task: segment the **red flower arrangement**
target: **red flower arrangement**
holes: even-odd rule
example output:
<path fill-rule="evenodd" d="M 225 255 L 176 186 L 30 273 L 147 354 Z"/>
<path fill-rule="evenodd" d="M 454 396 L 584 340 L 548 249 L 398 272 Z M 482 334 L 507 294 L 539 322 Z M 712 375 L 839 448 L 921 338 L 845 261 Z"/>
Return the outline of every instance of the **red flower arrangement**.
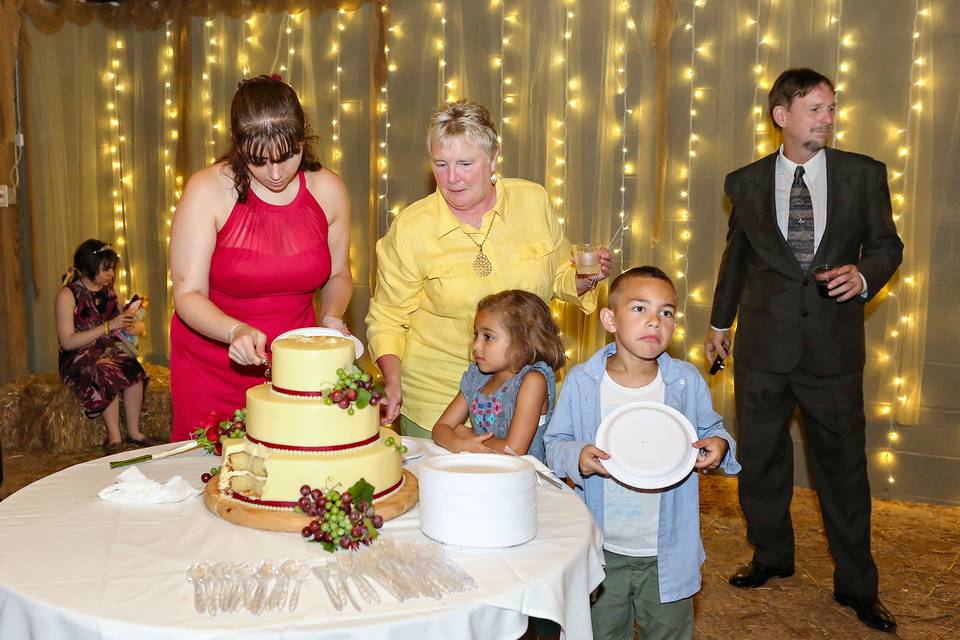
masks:
<path fill-rule="evenodd" d="M 245 434 L 245 409 L 237 409 L 232 418 L 224 419 L 218 412 L 212 411 L 201 419 L 192 435 L 193 439 L 197 441 L 199 447 L 205 449 L 209 454 L 222 455 L 221 437 L 225 435 L 231 438 L 242 438 Z"/>

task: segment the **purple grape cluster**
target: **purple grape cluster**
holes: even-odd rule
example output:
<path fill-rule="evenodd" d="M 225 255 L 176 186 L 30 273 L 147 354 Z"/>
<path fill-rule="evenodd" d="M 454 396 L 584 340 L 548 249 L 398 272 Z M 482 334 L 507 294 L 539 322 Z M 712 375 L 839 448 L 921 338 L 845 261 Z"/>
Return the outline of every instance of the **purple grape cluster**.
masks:
<path fill-rule="evenodd" d="M 368 546 L 377 535 L 376 530 L 383 526 L 383 518 L 374 512 L 373 505 L 364 500 L 354 505 L 352 494 L 348 491 L 340 493 L 335 490 L 312 489 L 309 485 L 303 485 L 300 490 L 301 496 L 297 505 L 305 514 L 315 517 L 302 531 L 303 537 L 313 542 L 321 542 L 339 548 L 357 550 L 361 544 Z"/>
<path fill-rule="evenodd" d="M 332 389 L 324 395 L 324 402 L 328 405 L 336 405 L 345 410 L 352 416 L 355 411 L 355 407 L 361 409 L 368 405 L 379 405 L 385 398 L 384 391 L 373 383 L 371 375 L 356 368 L 349 372 L 339 368 L 336 373 L 338 378 Z"/>

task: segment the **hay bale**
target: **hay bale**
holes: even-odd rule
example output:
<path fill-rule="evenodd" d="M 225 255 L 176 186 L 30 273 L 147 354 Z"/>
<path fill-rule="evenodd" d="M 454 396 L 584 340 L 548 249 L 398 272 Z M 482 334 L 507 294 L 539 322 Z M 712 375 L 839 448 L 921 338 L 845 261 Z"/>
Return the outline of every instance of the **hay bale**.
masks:
<path fill-rule="evenodd" d="M 101 417 L 93 420 L 86 418 L 75 396 L 60 380 L 56 372 L 34 375 L 0 386 L 0 439 L 7 450 L 40 451 L 59 453 L 72 452 L 99 446 L 105 438 L 106 430 Z M 147 435 L 164 439 L 169 437 L 172 421 L 172 410 L 169 391 L 169 369 L 148 363 L 145 368 L 150 378 L 141 415 L 141 430 Z M 121 408 L 121 425 L 125 422 Z"/>
<path fill-rule="evenodd" d="M 172 429 L 172 403 L 170 393 L 170 373 L 169 368 L 147 363 L 145 368 L 150 380 L 147 386 L 146 395 L 141 415 L 141 431 L 150 436 L 167 440 Z"/>

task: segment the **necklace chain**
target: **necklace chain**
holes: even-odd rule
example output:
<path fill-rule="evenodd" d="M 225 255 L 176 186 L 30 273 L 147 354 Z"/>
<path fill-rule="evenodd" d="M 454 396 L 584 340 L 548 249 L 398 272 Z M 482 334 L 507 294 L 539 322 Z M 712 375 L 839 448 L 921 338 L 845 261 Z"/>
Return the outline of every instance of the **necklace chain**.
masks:
<path fill-rule="evenodd" d="M 473 236 L 465 232 L 464 233 L 479 250 L 474 260 L 472 267 L 476 274 L 482 278 L 488 277 L 492 273 L 493 269 L 492 263 L 483 251 L 483 247 L 490 235 L 495 220 L 495 216 L 491 220 L 486 233 L 482 241 L 478 242 Z"/>

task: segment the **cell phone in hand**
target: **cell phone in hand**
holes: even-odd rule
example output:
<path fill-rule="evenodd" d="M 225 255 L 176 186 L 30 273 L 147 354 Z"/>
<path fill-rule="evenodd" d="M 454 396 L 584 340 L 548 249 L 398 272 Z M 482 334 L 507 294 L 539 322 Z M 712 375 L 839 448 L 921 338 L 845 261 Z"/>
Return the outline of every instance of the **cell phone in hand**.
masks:
<path fill-rule="evenodd" d="M 717 355 L 712 364 L 709 370 L 709 375 L 714 375 L 725 368 L 724 362 L 721 356 Z"/>

